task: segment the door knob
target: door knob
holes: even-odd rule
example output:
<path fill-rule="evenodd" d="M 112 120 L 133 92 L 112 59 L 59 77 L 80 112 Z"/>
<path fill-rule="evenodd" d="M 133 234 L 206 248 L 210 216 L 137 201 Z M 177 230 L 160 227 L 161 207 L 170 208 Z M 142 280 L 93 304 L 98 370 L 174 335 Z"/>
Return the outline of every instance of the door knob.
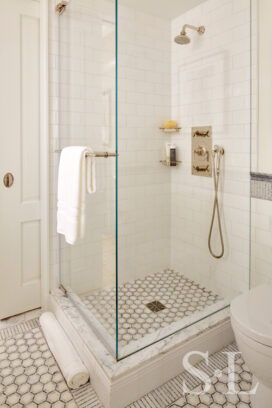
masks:
<path fill-rule="evenodd" d="M 3 179 L 3 180 L 5 187 L 9 188 L 13 185 L 14 181 L 14 177 L 12 173 L 6 173 Z"/>

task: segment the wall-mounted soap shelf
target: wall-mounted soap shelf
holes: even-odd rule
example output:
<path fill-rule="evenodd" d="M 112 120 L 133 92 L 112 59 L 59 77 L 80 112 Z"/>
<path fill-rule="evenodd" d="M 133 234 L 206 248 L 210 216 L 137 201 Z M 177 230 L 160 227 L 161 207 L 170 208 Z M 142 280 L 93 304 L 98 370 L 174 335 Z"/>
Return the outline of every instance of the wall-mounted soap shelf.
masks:
<path fill-rule="evenodd" d="M 160 164 L 161 163 L 165 166 L 170 167 L 174 167 L 181 163 L 182 163 L 182 162 L 178 160 L 174 161 L 170 162 L 172 161 L 162 160 L 160 160 Z"/>
<path fill-rule="evenodd" d="M 161 130 L 166 133 L 178 132 L 183 128 L 179 127 L 175 128 L 170 128 L 160 127 L 160 131 Z"/>

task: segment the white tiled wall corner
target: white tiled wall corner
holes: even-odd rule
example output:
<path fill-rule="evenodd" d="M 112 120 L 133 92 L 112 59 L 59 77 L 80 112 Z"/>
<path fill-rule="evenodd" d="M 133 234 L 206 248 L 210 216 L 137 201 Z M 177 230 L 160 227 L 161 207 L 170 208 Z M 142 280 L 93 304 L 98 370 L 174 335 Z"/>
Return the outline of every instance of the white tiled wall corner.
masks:
<path fill-rule="evenodd" d="M 193 42 L 183 47 L 172 42 L 172 117 L 177 119 L 182 128 L 182 133 L 171 138 L 178 148 L 182 163 L 172 174 L 172 231 L 171 235 L 172 267 L 185 272 L 189 276 L 223 296 L 232 296 L 236 293 L 248 288 L 249 280 L 250 188 L 250 58 L 250 1 L 239 2 L 231 0 L 218 1 L 209 0 L 172 21 L 172 39 L 180 30 L 184 23 L 206 26 L 206 33 L 201 37 L 196 33 L 189 31 Z M 225 149 L 221 180 L 220 197 L 225 245 L 225 257 L 220 260 L 213 259 L 208 250 L 208 236 L 212 213 L 213 195 L 213 179 L 191 175 L 191 127 L 209 125 L 213 127 L 213 144 L 221 144 Z M 214 249 L 220 250 L 217 224 L 216 222 L 213 243 Z"/>
<path fill-rule="evenodd" d="M 253 287 L 265 283 L 272 284 L 272 201 L 262 200 L 263 199 L 252 198 L 251 203 L 251 286 Z M 258 0 L 251 0 L 252 8 L 252 81 L 253 79 L 252 88 L 252 165 L 251 167 L 254 172 L 258 170 L 259 165 L 258 160 L 258 63 L 257 59 L 258 51 Z"/>
<path fill-rule="evenodd" d="M 259 106 L 259 98 L 258 91 L 259 85 L 258 74 L 259 76 L 258 68 L 259 70 L 258 63 L 258 28 L 259 30 L 258 23 L 259 19 L 258 12 L 258 6 L 259 0 L 251 0 L 251 42 L 252 54 L 251 63 L 252 61 L 251 69 L 252 85 L 251 92 L 252 114 L 251 121 L 252 119 L 251 136 L 251 171 L 258 171 L 258 132 L 259 128 L 258 124 Z"/>
<path fill-rule="evenodd" d="M 118 26 L 119 48 L 118 58 L 119 84 L 118 92 L 119 98 L 119 122 L 118 145 L 120 154 L 118 175 L 119 197 L 119 266 L 118 273 L 120 282 L 138 278 L 160 271 L 170 266 L 170 171 L 159 164 L 165 142 L 165 136 L 159 129 L 160 125 L 170 116 L 170 22 L 124 7 L 120 3 Z"/>
<path fill-rule="evenodd" d="M 251 237 L 252 241 L 251 266 L 251 284 L 253 287 L 265 283 L 272 284 L 272 201 L 264 200 L 253 198 L 252 201 L 252 232 Z"/>
<path fill-rule="evenodd" d="M 170 266 L 226 297 L 248 287 L 249 251 L 249 166 L 250 138 L 249 112 L 250 104 L 250 82 L 249 0 L 209 0 L 203 4 L 170 22 L 123 7 L 119 8 L 119 203 L 119 272 L 120 282 L 134 279 Z M 63 16 L 60 44 L 58 44 L 58 18 L 54 10 L 55 0 L 50 3 L 50 92 L 51 118 L 50 122 L 51 154 L 50 169 L 52 190 L 50 198 L 51 220 L 51 255 L 52 287 L 57 283 L 59 270 L 58 239 L 55 228 L 56 220 L 56 188 L 58 156 L 53 150 L 75 143 L 91 145 L 94 149 L 115 150 L 114 131 L 114 104 L 105 124 L 104 114 L 107 110 L 103 96 L 104 89 L 114 91 L 114 65 L 109 63 L 113 50 L 113 37 L 103 43 L 102 16 L 114 19 L 111 3 L 94 0 L 79 0 L 71 3 Z M 88 199 L 88 222 L 85 240 L 71 249 L 62 242 L 62 272 L 65 280 L 79 292 L 114 283 L 115 238 L 114 233 L 115 201 L 114 161 L 98 162 L 98 194 Z M 222 144 L 226 151 L 221 189 L 222 214 L 226 249 L 226 257 L 217 262 L 208 253 L 207 241 L 212 208 L 213 192 L 212 180 L 191 176 L 191 127 L 197 125 L 213 125 L 214 143 Z M 258 200 L 258 210 L 253 210 L 252 261 L 253 282 L 269 281 L 269 265 L 271 255 L 269 205 Z M 184 47 L 173 44 L 173 37 L 179 33 L 183 23 L 206 25 L 206 34 L 201 37 L 191 31 L 192 43 Z M 177 144 L 181 166 L 169 169 L 159 165 L 166 140 Z M 162 122 L 172 117 L 183 127 L 181 132 L 169 138 L 158 129 Z M 110 134 L 110 141 L 102 138 Z"/>

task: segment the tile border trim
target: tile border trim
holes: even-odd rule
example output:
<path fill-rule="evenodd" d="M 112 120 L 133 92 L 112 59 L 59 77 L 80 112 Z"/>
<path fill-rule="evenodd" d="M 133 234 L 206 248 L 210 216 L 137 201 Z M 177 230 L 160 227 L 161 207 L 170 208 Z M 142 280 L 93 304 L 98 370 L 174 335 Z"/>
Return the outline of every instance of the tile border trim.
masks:
<path fill-rule="evenodd" d="M 271 174 L 251 172 L 251 197 L 259 199 L 272 201 L 272 176 Z"/>
<path fill-rule="evenodd" d="M 12 325 L 2 329 L 0 329 L 0 340 L 5 340 L 13 337 L 19 334 L 24 333 L 25 333 L 32 330 L 32 329 L 40 327 L 39 318 L 35 318 L 24 322 Z"/>
<path fill-rule="evenodd" d="M 255 172 L 251 172 L 250 175 L 251 176 L 251 180 L 260 181 L 268 181 L 272 182 L 272 174 L 264 173 Z"/>

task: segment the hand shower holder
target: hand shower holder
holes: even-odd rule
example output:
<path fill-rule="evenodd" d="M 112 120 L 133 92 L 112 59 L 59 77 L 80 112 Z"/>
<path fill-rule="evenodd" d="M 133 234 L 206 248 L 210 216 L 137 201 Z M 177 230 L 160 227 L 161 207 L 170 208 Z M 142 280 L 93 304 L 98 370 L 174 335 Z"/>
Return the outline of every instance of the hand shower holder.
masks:
<path fill-rule="evenodd" d="M 213 153 L 218 153 L 223 156 L 225 152 L 223 147 L 218 145 L 215 145 L 213 149 L 212 150 Z"/>

